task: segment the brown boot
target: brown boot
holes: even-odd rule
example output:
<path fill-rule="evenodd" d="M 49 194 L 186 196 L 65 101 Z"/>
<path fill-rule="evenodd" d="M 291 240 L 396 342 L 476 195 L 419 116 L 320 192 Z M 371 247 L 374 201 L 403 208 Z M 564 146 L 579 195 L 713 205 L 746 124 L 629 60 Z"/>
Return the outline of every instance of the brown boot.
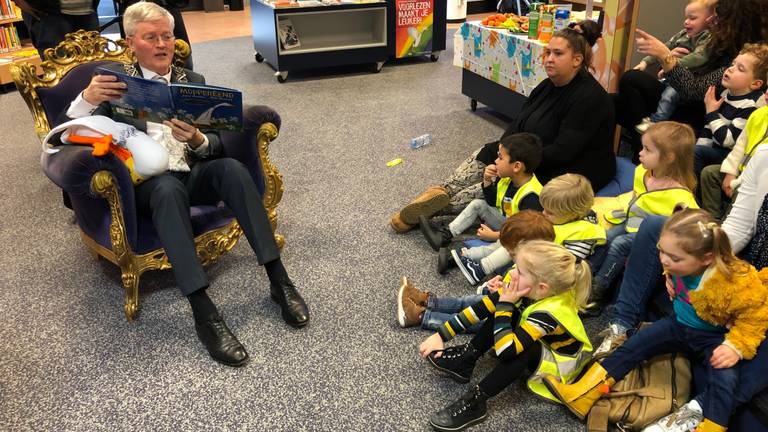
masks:
<path fill-rule="evenodd" d="M 424 192 L 418 196 L 401 210 L 399 214 L 402 222 L 409 225 L 418 225 L 418 218 L 423 215 L 428 218 L 449 204 L 450 198 L 446 189 L 442 186 L 431 186 Z"/>
<path fill-rule="evenodd" d="M 397 233 L 405 233 L 415 228 L 418 225 L 410 225 L 403 222 L 400 216 L 399 212 L 392 215 L 389 221 L 391 228 Z"/>
<path fill-rule="evenodd" d="M 551 393 L 556 397 L 572 412 L 583 421 L 594 404 L 602 395 L 608 393 L 615 382 L 613 378 L 609 377 L 607 373 L 598 362 L 594 362 L 579 380 L 569 385 L 561 383 L 558 377 L 547 375 L 542 380 Z"/>
<path fill-rule="evenodd" d="M 398 294 L 398 299 L 402 298 L 404 300 L 409 299 L 415 304 L 419 306 L 426 307 L 429 296 L 429 293 L 420 290 L 413 286 L 407 277 L 403 276 L 400 281 L 400 286 Z"/>
<path fill-rule="evenodd" d="M 403 287 L 402 285 L 397 298 L 397 319 L 399 324 L 402 328 L 417 326 L 421 324 L 422 319 L 425 307 L 415 303 L 409 298 L 405 296 Z"/>

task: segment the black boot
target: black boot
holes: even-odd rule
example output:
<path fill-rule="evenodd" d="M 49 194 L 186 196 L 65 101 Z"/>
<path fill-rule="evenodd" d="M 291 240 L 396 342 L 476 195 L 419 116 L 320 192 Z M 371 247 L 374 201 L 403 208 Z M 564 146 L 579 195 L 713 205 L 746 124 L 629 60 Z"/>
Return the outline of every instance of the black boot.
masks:
<path fill-rule="evenodd" d="M 486 402 L 488 397 L 476 384 L 472 389 L 455 402 L 431 416 L 430 421 L 431 426 L 439 431 L 459 431 L 478 423 L 483 422 L 487 415 L 487 406 Z"/>
<path fill-rule="evenodd" d="M 609 301 L 608 288 L 603 284 L 599 278 L 595 277 L 592 280 L 590 295 L 586 305 L 582 311 L 578 314 L 583 317 L 596 317 L 600 315 Z"/>
<path fill-rule="evenodd" d="M 461 383 L 468 383 L 471 376 L 477 360 L 483 355 L 475 349 L 471 343 L 466 344 L 448 348 L 440 351 L 435 351 L 443 354 L 439 357 L 435 357 L 433 353 L 428 356 L 429 363 L 437 369 L 447 374 L 455 380 Z"/>
<path fill-rule="evenodd" d="M 441 248 L 449 245 L 453 237 L 453 235 L 447 227 L 435 227 L 425 216 L 419 216 L 419 223 L 420 229 L 425 238 L 436 253 Z"/>
<path fill-rule="evenodd" d="M 451 250 L 445 247 L 441 247 L 438 253 L 438 257 L 437 272 L 442 275 L 447 274 L 448 270 L 457 266 L 451 255 Z"/>

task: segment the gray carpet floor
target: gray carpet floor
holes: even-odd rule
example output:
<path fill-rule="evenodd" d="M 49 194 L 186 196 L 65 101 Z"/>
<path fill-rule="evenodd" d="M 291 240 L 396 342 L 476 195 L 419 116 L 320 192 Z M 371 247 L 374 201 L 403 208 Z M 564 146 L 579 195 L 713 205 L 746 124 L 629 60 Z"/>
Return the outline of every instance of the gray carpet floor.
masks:
<path fill-rule="evenodd" d="M 69 211 L 62 207 L 60 191 L 39 170 L 39 147 L 27 108 L 16 91 L 0 95 L 0 153 L 0 333 L 0 431 L 154 431 L 199 430 L 359 431 L 428 431 L 428 415 L 454 400 L 468 388 L 435 374 L 417 354 L 417 346 L 429 332 L 397 327 L 395 299 L 399 276 L 409 275 L 417 286 L 442 295 L 463 295 L 471 289 L 457 270 L 445 277 L 435 274 L 436 256 L 417 232 L 395 235 L 386 224 L 390 214 L 429 185 L 441 180 L 476 147 L 500 136 L 506 122 L 484 109 L 471 113 L 468 99 L 460 93 L 460 70 L 452 65 L 450 47 L 435 64 L 426 59 L 389 64 L 377 75 L 366 66 L 291 74 L 287 83 L 278 84 L 269 65 L 255 63 L 249 37 L 197 44 L 193 47 L 196 68 L 213 84 L 241 88 L 248 103 L 271 105 L 283 116 L 283 128 L 270 153 L 284 175 L 286 191 L 279 209 L 279 231 L 287 237 L 282 259 L 310 306 L 313 319 L 307 329 L 295 330 L 286 325 L 268 295 L 268 280 L 243 239 L 232 252 L 207 270 L 212 284 L 209 293 L 251 355 L 251 363 L 237 370 L 212 362 L 195 336 L 189 304 L 179 293 L 170 272 L 149 272 L 142 277 L 140 315 L 135 323 L 127 323 L 122 312 L 123 296 L 117 268 L 106 262 L 93 260 L 82 244 Z M 490 402 L 488 421 L 472 430 L 561 431 L 583 427 L 560 406 L 540 401 L 519 382 Z M 433 143 L 419 150 L 408 149 L 409 138 L 431 132 Z M 493 366 L 494 359 L 483 358 L 473 380 L 477 381 Z M 593 336 L 602 322 L 586 322 Z M 390 168 L 385 162 L 400 157 L 404 163 Z"/>

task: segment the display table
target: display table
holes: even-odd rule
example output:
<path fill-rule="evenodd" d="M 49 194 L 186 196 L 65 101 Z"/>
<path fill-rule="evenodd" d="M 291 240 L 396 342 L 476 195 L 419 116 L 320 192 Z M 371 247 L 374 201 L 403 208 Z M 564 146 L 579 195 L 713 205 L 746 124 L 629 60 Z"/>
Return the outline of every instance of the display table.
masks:
<path fill-rule="evenodd" d="M 463 68 L 462 81 L 462 93 L 470 98 L 472 111 L 476 109 L 478 101 L 511 118 L 515 117 L 525 99 L 536 86 L 547 77 L 543 65 L 545 43 L 535 40 L 530 40 L 524 35 L 513 34 L 507 30 L 493 29 L 481 25 L 479 21 L 471 21 L 463 24 L 454 37 L 454 45 L 456 64 Z"/>

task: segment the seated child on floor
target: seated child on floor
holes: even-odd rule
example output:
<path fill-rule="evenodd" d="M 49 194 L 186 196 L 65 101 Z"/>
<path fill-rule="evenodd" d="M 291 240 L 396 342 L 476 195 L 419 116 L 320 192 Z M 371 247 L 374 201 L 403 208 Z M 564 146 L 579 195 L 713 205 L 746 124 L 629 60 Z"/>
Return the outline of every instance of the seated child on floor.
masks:
<path fill-rule="evenodd" d="M 693 192 L 696 185 L 696 180 L 693 174 L 693 150 L 695 143 L 695 135 L 690 126 L 675 122 L 660 122 L 652 125 L 642 137 L 642 149 L 639 156 L 641 164 L 635 170 L 633 190 L 618 197 L 622 207 L 605 215 L 606 219 L 615 226 L 608 231 L 607 247 L 594 263 L 600 266 L 593 279 L 592 295 L 588 309 L 593 313 L 597 313 L 611 298 L 610 286 L 623 269 L 637 231 L 642 221 L 649 215 L 671 216 L 676 207 L 698 208 Z"/>
<path fill-rule="evenodd" d="M 528 388 L 537 395 L 552 400 L 557 400 L 544 386 L 541 380 L 544 374 L 554 373 L 563 377 L 566 382 L 573 380 L 591 358 L 592 347 L 577 311 L 587 301 L 591 275 L 588 263 L 577 258 L 562 246 L 546 241 L 537 240 L 520 243 L 515 254 L 516 268 L 508 273 L 505 285 L 473 306 L 458 314 L 420 345 L 419 354 L 435 368 L 460 383 L 469 383 L 476 363 L 484 353 L 491 349 L 495 351 L 499 361 L 489 374 L 456 401 L 431 416 L 430 425 L 439 430 L 460 430 L 484 420 L 487 415 L 487 400 L 501 392 L 514 381 L 526 377 Z M 469 343 L 444 349 L 444 343 L 484 319 L 484 324 Z"/>
<path fill-rule="evenodd" d="M 731 65 L 724 73 L 721 84 L 725 88 L 720 99 L 715 98 L 715 86 L 710 86 L 704 98 L 706 113 L 706 124 L 696 143 L 694 162 L 694 173 L 698 179 L 703 168 L 710 165 L 720 164 L 734 146 L 751 114 L 766 103 L 763 97 L 765 85 L 765 79 L 768 74 L 768 44 L 745 44 L 738 56 L 734 59 Z"/>
<path fill-rule="evenodd" d="M 453 238 L 470 228 L 479 217 L 484 223 L 477 232 L 484 241 L 497 241 L 500 229 L 506 218 L 524 209 L 540 210 L 538 196 L 542 187 L 534 173 L 541 161 L 543 152 L 541 140 L 535 134 L 519 133 L 503 137 L 499 143 L 496 164 L 488 165 L 485 169 L 482 183 L 484 199 L 475 199 L 447 226 L 437 227 L 423 216 L 419 216 L 419 224 L 422 233 L 435 252 L 441 247 L 448 246 Z"/>
<path fill-rule="evenodd" d="M 679 425 L 684 422 L 686 430 L 722 432 L 726 430 L 739 380 L 737 362 L 753 358 L 768 329 L 768 291 L 754 267 L 734 256 L 728 237 L 708 213 L 699 209 L 686 209 L 673 215 L 663 227 L 658 245 L 660 259 L 667 277 L 667 290 L 673 301 L 674 314 L 655 322 L 633 335 L 600 363 L 594 363 L 579 380 L 569 385 L 558 377 L 548 376 L 543 379 L 547 388 L 575 414 L 581 418 L 585 417 L 595 402 L 615 383 L 641 362 L 662 354 L 685 351 L 705 367 L 707 372 L 707 384 L 696 397 L 671 416 L 663 419 L 646 429 L 658 431 L 662 423 Z"/>
<path fill-rule="evenodd" d="M 553 223 L 556 236 L 554 242 L 564 246 L 580 259 L 589 259 L 599 245 L 604 244 L 606 239 L 605 230 L 597 224 L 597 217 L 591 209 L 594 202 L 594 195 L 590 182 L 583 176 L 576 174 L 564 174 L 549 181 L 542 189 L 539 198 L 545 217 Z M 504 250 L 496 250 L 482 257 L 482 247 L 466 248 L 451 251 L 454 261 L 471 284 L 475 285 L 484 279 L 487 275 L 502 269 L 512 262 L 511 255 Z"/>
<path fill-rule="evenodd" d="M 768 141 L 768 106 L 763 106 L 752 113 L 748 119 L 744 129 L 737 139 L 736 143 L 721 165 L 709 165 L 702 170 L 700 186 L 701 190 L 701 207 L 710 213 L 716 220 L 724 220 L 729 211 L 727 208 L 733 200 L 741 182 L 740 177 L 750 159 L 759 147 Z M 768 101 L 768 91 L 763 97 Z"/>
<path fill-rule="evenodd" d="M 398 322 L 401 327 L 420 326 L 425 329 L 436 331 L 457 313 L 475 304 L 483 298 L 484 294 L 474 294 L 461 297 L 438 297 L 431 292 L 422 291 L 414 287 L 407 278 L 403 276 L 397 298 L 397 305 Z M 499 239 L 504 251 L 511 255 L 519 243 L 526 240 L 554 240 L 555 234 L 552 224 L 539 212 L 531 210 L 522 210 L 508 218 L 502 227 Z M 488 292 L 494 292 L 502 285 L 501 276 L 497 276 L 485 284 Z M 473 332 L 480 326 L 474 326 L 467 331 Z"/>

